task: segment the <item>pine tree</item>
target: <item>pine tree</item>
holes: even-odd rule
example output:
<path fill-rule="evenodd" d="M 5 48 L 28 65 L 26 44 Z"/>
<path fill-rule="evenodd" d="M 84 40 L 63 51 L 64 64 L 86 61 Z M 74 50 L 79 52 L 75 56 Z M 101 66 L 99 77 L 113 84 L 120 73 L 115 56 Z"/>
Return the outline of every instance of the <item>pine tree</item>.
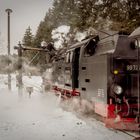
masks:
<path fill-rule="evenodd" d="M 69 26 L 73 27 L 77 25 L 78 17 L 79 19 L 78 13 L 77 0 L 54 0 L 53 9 L 53 15 L 56 27 L 57 27 L 61 25 L 71 25 Z"/>
<path fill-rule="evenodd" d="M 30 26 L 26 29 L 22 42 L 25 47 L 34 47 L 33 44 L 34 39 L 31 28 L 30 27 Z M 35 53 L 36 52 L 26 50 L 25 52 L 24 50 L 23 57 L 24 57 L 29 60 L 31 60 Z"/>
<path fill-rule="evenodd" d="M 37 32 L 35 36 L 34 42 L 34 46 L 39 47 L 40 47 L 42 41 L 44 40 L 48 43 L 52 41 L 51 37 L 51 33 L 54 27 L 54 23 L 55 23 L 53 20 L 52 13 L 50 12 L 52 12 L 50 8 L 48 13 L 46 13 L 46 15 L 43 21 L 41 21 L 38 27 Z M 40 52 L 38 56 L 38 60 L 37 58 L 36 63 L 37 64 L 42 68 L 44 69 L 44 67 L 47 62 L 46 57 L 48 54 L 45 52 Z"/>
<path fill-rule="evenodd" d="M 32 32 L 30 26 L 26 29 L 23 39 L 23 41 L 22 41 L 24 45 L 29 47 L 33 47 L 33 37 Z"/>
<path fill-rule="evenodd" d="M 102 0 L 102 11 L 103 11 L 101 15 L 103 18 L 107 18 L 112 21 L 112 23 L 111 28 L 115 30 L 121 30 L 123 27 L 123 29 L 129 31 L 127 32 L 132 32 L 134 29 L 135 28 L 139 26 L 140 24 L 139 15 L 140 17 L 140 1 L 138 0 L 107 0 Z"/>

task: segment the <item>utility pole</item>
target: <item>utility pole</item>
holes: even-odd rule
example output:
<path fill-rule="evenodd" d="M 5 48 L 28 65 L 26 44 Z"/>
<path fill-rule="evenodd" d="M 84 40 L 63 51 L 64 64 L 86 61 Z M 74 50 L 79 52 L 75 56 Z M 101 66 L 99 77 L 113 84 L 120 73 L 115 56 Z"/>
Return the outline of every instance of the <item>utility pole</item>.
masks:
<path fill-rule="evenodd" d="M 8 17 L 7 21 L 8 19 L 8 25 L 7 30 L 8 28 L 7 36 L 7 40 L 8 46 L 7 44 L 8 54 L 8 58 L 10 55 L 10 13 L 12 13 L 12 10 L 10 9 L 6 9 L 5 12 L 7 13 Z M 8 89 L 11 90 L 11 77 L 9 69 L 8 72 Z M 9 61 L 8 64 L 9 66 Z"/>
<path fill-rule="evenodd" d="M 137 44 L 138 48 L 137 47 L 138 51 L 137 53 L 138 57 L 138 80 L 137 84 L 138 88 L 138 113 L 137 120 L 139 124 L 140 122 L 140 55 L 139 57 L 140 53 L 140 45 L 138 39 L 136 40 Z M 140 134 L 140 131 L 139 132 Z"/>
<path fill-rule="evenodd" d="M 23 83 L 22 78 L 22 50 L 23 52 L 22 48 L 22 44 L 19 42 L 18 46 L 15 46 L 14 49 L 17 49 L 18 53 L 18 72 L 16 76 L 17 83 L 18 87 L 18 92 L 19 96 L 22 96 Z"/>
<path fill-rule="evenodd" d="M 18 57 L 18 62 L 19 76 L 19 88 L 21 89 L 23 84 L 22 79 L 22 46 L 20 42 L 19 41 L 18 47 L 19 45 L 18 50 L 18 55 L 19 59 Z"/>

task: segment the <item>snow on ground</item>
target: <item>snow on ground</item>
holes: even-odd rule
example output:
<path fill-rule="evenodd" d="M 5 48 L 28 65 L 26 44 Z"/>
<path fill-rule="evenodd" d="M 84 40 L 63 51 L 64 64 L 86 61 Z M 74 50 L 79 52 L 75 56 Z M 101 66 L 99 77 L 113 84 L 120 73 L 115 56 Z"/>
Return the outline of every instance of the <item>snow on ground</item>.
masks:
<path fill-rule="evenodd" d="M 102 123 L 95 121 L 97 120 L 91 120 L 90 125 L 85 121 L 78 118 L 71 112 L 64 111 L 59 105 L 60 102 L 58 97 L 55 96 L 51 93 L 42 94 L 42 93 L 36 90 L 32 93 L 31 98 L 24 96 L 29 94 L 23 89 L 23 96 L 18 96 L 17 90 L 15 85 L 15 75 L 12 76 L 12 90 L 13 91 L 9 92 L 6 87 L 6 76 L 0 75 L 0 140 L 87 140 L 126 140 L 132 140 L 132 138 L 122 133 L 116 133 L 104 127 Z M 42 81 L 40 77 L 33 77 L 28 80 L 28 76 L 23 78 L 24 83 L 30 83 L 31 85 L 40 86 Z"/>

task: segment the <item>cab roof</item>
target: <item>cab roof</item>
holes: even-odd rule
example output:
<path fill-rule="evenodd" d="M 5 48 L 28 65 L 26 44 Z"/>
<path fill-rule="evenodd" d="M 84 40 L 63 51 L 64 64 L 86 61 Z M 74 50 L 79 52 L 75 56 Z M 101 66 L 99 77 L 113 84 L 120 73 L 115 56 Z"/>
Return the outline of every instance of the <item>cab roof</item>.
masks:
<path fill-rule="evenodd" d="M 140 37 L 140 27 L 137 28 L 128 36 L 132 38 L 139 37 Z"/>

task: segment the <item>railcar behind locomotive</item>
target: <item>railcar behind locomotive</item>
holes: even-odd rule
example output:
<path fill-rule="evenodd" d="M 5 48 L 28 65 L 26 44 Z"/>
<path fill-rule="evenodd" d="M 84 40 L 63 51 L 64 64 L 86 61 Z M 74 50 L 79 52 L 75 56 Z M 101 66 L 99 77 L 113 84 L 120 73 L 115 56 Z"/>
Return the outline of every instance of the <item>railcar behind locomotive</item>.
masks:
<path fill-rule="evenodd" d="M 53 74 L 55 78 L 54 89 L 57 91 L 61 92 L 62 95 L 70 96 L 80 96 L 80 98 L 86 99 L 93 102 L 95 112 L 105 118 L 106 126 L 111 127 L 118 129 L 139 130 L 140 124 L 140 63 L 140 49 L 139 51 L 140 43 L 140 28 L 138 28 L 136 32 L 135 30 L 130 36 L 125 34 L 122 32 L 110 32 L 107 36 L 103 37 L 100 35 L 93 36 L 69 47 L 69 48 L 61 59 L 55 62 L 53 67 L 54 71 Z M 138 34 L 134 33 L 138 32 Z"/>

